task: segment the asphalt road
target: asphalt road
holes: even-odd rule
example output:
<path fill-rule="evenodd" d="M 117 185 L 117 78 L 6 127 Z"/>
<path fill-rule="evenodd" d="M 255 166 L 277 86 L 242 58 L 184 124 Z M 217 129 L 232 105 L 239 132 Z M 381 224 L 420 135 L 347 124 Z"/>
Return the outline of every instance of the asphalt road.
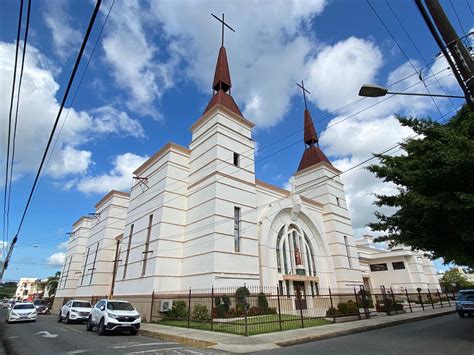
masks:
<path fill-rule="evenodd" d="M 377 354 L 389 355 L 394 354 L 426 354 L 430 355 L 441 354 L 455 355 L 459 354 L 474 355 L 474 317 L 460 319 L 457 314 L 453 314 L 393 327 L 335 338 L 288 347 L 278 349 L 266 352 L 258 352 L 259 355 L 267 353 L 272 355 L 283 354 L 349 354 L 353 355 L 362 354 L 366 355 Z"/>
<path fill-rule="evenodd" d="M 31 323 L 13 323 L 9 324 L 5 323 L 6 310 L 1 310 L 0 315 L 0 339 L 3 343 L 6 354 L 37 354 L 41 355 L 62 354 L 128 354 L 132 355 L 147 354 L 187 355 L 208 354 L 217 354 L 222 352 L 209 349 L 199 349 L 172 342 L 139 335 L 131 337 L 128 333 L 100 336 L 95 332 L 87 332 L 84 324 L 70 324 L 58 323 L 55 316 L 38 316 L 38 321 Z"/>

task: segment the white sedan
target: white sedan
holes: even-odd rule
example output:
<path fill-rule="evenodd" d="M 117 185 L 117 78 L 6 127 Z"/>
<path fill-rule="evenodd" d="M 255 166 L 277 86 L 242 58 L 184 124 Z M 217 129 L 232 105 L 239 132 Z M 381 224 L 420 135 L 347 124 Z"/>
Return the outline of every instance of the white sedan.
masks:
<path fill-rule="evenodd" d="M 92 307 L 90 303 L 86 301 L 78 300 L 70 300 L 64 305 L 62 307 L 59 312 L 57 321 L 60 322 L 64 319 L 66 324 L 70 323 L 74 321 L 79 322 L 87 322 Z"/>
<path fill-rule="evenodd" d="M 7 323 L 21 321 L 32 321 L 32 322 L 36 321 L 37 316 L 37 312 L 35 307 L 33 303 L 16 303 L 9 309 L 6 321 Z"/>

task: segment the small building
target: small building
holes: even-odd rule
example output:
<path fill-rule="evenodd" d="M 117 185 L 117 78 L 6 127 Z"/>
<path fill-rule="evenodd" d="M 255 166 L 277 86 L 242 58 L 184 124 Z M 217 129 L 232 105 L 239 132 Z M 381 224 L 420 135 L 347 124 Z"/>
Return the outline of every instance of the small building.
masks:
<path fill-rule="evenodd" d="M 422 291 L 441 289 L 435 267 L 430 259 L 423 252 L 412 251 L 410 247 L 399 246 L 388 249 L 375 245 L 373 241 L 374 237 L 366 235 L 361 239 L 356 239 L 356 245 L 365 288 L 375 292 L 380 292 L 381 287 L 394 292 L 416 291 L 419 287 Z"/>
<path fill-rule="evenodd" d="M 14 296 L 16 300 L 21 301 L 31 301 L 37 298 L 41 299 L 48 296 L 46 287 L 47 279 L 42 280 L 35 278 L 21 278 L 17 284 L 17 288 Z"/>

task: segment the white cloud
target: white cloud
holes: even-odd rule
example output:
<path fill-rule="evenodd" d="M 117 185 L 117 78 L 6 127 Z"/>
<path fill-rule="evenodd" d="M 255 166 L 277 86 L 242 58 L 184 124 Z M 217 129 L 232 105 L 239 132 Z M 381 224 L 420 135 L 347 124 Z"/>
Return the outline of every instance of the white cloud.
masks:
<path fill-rule="evenodd" d="M 48 257 L 48 264 L 53 265 L 63 265 L 64 263 L 65 257 L 65 253 L 61 252 L 57 253 L 55 253 Z"/>
<path fill-rule="evenodd" d="M 129 190 L 132 184 L 132 172 L 148 159 L 148 157 L 143 157 L 130 153 L 126 153 L 121 155 L 116 156 L 113 161 L 113 167 L 109 173 L 96 176 L 88 176 L 83 178 L 78 181 L 76 186 L 79 191 L 89 194 L 90 193 L 106 193 L 113 189 L 125 191 Z"/>
<path fill-rule="evenodd" d="M 21 104 L 18 119 L 14 174 L 15 180 L 28 173 L 35 172 L 41 157 L 59 108 L 59 104 L 56 98 L 59 86 L 54 77 L 49 61 L 34 47 L 29 44 L 27 51 L 22 88 Z M 130 118 L 125 112 L 117 110 L 111 106 L 106 106 L 87 112 L 70 109 L 68 119 L 63 128 L 60 137 L 50 161 L 46 174 L 55 178 L 60 178 L 70 175 L 85 174 L 92 164 L 92 153 L 80 147 L 93 139 L 109 134 L 137 137 L 144 137 L 144 132 L 138 120 Z M 5 93 L 11 90 L 12 71 L 15 45 L 0 41 L 0 77 L 4 79 L 0 83 L 0 91 Z M 1 121 L 0 172 L 4 169 L 5 163 L 8 123 L 6 119 Z M 9 100 L 8 95 L 0 95 L 0 112 L 9 112 Z M 64 108 L 63 119 L 68 108 Z"/>
<path fill-rule="evenodd" d="M 64 241 L 66 242 L 63 242 L 58 245 L 58 249 L 67 249 L 68 241 Z"/>
<path fill-rule="evenodd" d="M 47 27 L 50 29 L 56 54 L 62 59 L 69 57 L 69 55 L 77 51 L 77 47 L 80 45 L 82 38 L 81 32 L 75 29 L 70 23 L 71 19 L 69 15 L 68 16 L 67 2 L 62 0 L 51 0 L 44 2 L 45 11 L 43 16 Z"/>

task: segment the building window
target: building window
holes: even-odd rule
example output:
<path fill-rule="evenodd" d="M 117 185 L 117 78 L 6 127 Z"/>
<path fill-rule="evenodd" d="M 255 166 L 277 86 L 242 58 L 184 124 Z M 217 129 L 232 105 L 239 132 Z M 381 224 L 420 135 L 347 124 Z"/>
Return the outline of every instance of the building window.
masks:
<path fill-rule="evenodd" d="M 95 271 L 95 267 L 98 253 L 99 245 L 100 242 L 97 242 L 96 250 L 95 252 L 93 264 L 91 270 L 90 280 L 89 285 L 93 284 L 92 283 L 93 277 Z"/>
<path fill-rule="evenodd" d="M 233 155 L 233 163 L 235 166 L 239 166 L 240 159 L 240 155 L 239 154 L 234 152 Z"/>
<path fill-rule="evenodd" d="M 336 198 L 337 206 L 341 207 L 339 206 L 341 206 L 340 201 L 340 200 L 337 196 Z"/>
<path fill-rule="evenodd" d="M 130 230 L 128 244 L 125 261 L 123 275 L 123 279 L 125 279 L 128 265 L 130 251 L 132 239 L 133 234 L 134 224 L 132 224 Z"/>
<path fill-rule="evenodd" d="M 151 232 L 153 218 L 153 214 L 149 216 L 149 221 L 147 230 L 147 234 L 144 252 L 143 253 L 143 259 L 142 272 L 142 276 L 144 276 L 145 275 L 148 257 L 148 254 L 152 252 L 152 251 L 149 250 L 149 247 Z"/>
<path fill-rule="evenodd" d="M 349 247 L 348 242 L 347 236 L 344 236 L 344 240 L 346 252 L 347 257 L 349 266 L 349 268 L 353 268 L 352 264 L 352 260 L 351 260 Z"/>
<path fill-rule="evenodd" d="M 82 273 L 81 278 L 81 286 L 83 285 L 84 275 L 85 277 L 85 272 L 88 261 L 88 259 L 90 251 L 90 246 L 87 250 L 86 258 L 84 264 Z"/>
<path fill-rule="evenodd" d="M 236 252 L 240 252 L 240 220 L 241 216 L 240 215 L 241 209 L 238 207 L 234 207 L 234 251 Z"/>
<path fill-rule="evenodd" d="M 279 280 L 279 295 L 283 295 L 283 281 L 281 280 Z"/>
<path fill-rule="evenodd" d="M 375 272 L 378 271 L 387 271 L 388 269 L 386 262 L 381 264 L 371 264 L 370 266 L 370 270 Z"/>
<path fill-rule="evenodd" d="M 311 241 L 306 232 L 294 224 L 289 224 L 288 226 L 284 226 L 279 230 L 276 242 L 276 259 L 278 272 L 287 275 L 296 274 L 314 276 L 316 276 L 315 257 Z"/>
<path fill-rule="evenodd" d="M 287 293 L 287 297 L 290 298 L 290 284 L 289 280 L 285 280 L 286 291 Z"/>
<path fill-rule="evenodd" d="M 392 266 L 394 270 L 398 270 L 405 269 L 405 266 L 403 261 L 399 262 L 392 262 Z"/>

